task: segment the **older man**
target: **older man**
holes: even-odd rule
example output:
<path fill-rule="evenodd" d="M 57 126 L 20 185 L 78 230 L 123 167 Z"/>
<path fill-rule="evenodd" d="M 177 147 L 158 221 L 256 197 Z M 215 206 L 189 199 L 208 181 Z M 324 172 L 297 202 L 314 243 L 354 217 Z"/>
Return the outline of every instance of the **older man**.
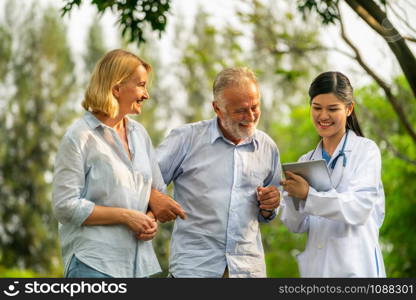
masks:
<path fill-rule="evenodd" d="M 213 87 L 214 98 L 213 105 L 216 118 L 186 125 L 172 131 L 156 151 L 165 184 L 174 183 L 174 198 L 185 210 L 187 219 L 176 219 L 172 235 L 169 272 L 174 277 L 266 277 L 264 254 L 258 222 L 267 222 L 274 218 L 280 201 L 280 195 L 276 186 L 279 182 L 280 167 L 278 149 L 270 137 L 263 132 L 256 129 L 261 113 L 259 86 L 253 73 L 248 68 L 228 68 L 218 74 Z M 173 205 L 170 198 L 166 197 L 158 203 L 151 203 L 152 210 L 158 218 L 169 220 L 175 217 L 178 205 Z M 157 209 L 164 207 L 164 211 Z"/>

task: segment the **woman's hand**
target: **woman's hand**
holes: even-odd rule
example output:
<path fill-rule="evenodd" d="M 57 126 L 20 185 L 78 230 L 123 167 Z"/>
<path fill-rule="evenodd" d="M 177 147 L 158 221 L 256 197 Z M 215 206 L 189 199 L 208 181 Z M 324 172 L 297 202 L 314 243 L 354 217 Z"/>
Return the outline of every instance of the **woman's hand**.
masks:
<path fill-rule="evenodd" d="M 285 174 L 286 180 L 282 180 L 280 183 L 283 187 L 283 189 L 287 192 L 290 197 L 294 197 L 302 200 L 306 200 L 309 190 L 309 185 L 307 181 L 300 176 L 293 173 L 294 172 L 286 171 Z"/>
<path fill-rule="evenodd" d="M 153 220 L 153 225 L 155 226 L 145 232 L 139 233 L 141 234 L 136 234 L 136 237 L 137 239 L 147 241 L 152 239 L 156 236 L 158 227 L 157 221 L 153 213 L 149 210 L 146 214 L 148 216 Z"/>
<path fill-rule="evenodd" d="M 155 220 L 151 217 L 139 211 L 133 210 L 126 210 L 124 214 L 123 220 L 125 225 L 130 228 L 130 230 L 134 232 L 137 236 L 141 234 L 147 234 L 155 232 L 157 229 L 157 224 Z"/>

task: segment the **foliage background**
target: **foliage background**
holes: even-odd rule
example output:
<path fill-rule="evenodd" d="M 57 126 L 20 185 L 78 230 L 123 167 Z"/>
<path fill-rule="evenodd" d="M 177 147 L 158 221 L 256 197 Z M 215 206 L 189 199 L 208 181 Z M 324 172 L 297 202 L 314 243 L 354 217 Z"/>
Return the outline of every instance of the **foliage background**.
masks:
<path fill-rule="evenodd" d="M 89 28 L 83 55 L 77 57 L 67 39 L 67 28 L 62 21 L 58 7 L 27 2 L 23 5 L 11 0 L 1 0 L 3 8 L 0 15 L 0 149 L 0 277 L 62 277 L 62 267 L 56 222 L 51 213 L 51 183 L 55 153 L 60 140 L 70 123 L 82 115 L 80 105 L 85 87 L 94 64 L 108 49 L 100 18 L 96 17 Z M 121 39 L 118 47 L 128 48 L 152 63 L 154 70 L 151 89 L 152 99 L 145 104 L 143 113 L 135 119 L 145 125 L 156 147 L 171 128 L 181 124 L 213 117 L 211 106 L 211 86 L 216 73 L 226 66 L 243 65 L 252 68 L 257 74 L 262 90 L 262 118 L 259 126 L 275 140 L 280 150 L 282 162 L 295 161 L 302 154 L 314 147 L 318 139 L 309 118 L 307 90 L 311 81 L 319 72 L 333 68 L 328 61 L 321 37 L 325 31 L 318 17 L 302 18 L 293 1 L 281 0 L 278 7 L 275 1 L 242 1 L 235 12 L 239 26 L 226 22 L 221 26 L 214 22 L 203 6 L 199 7 L 191 25 L 186 24 L 180 12 L 169 20 L 174 23 L 173 38 L 169 48 L 162 48 L 156 36 L 140 48 Z M 365 133 L 379 144 L 383 157 L 383 179 L 386 197 L 386 217 L 380 237 L 388 277 L 414 277 L 416 273 L 416 199 L 416 166 L 401 159 L 397 153 L 416 159 L 416 146 L 403 130 L 381 89 L 372 81 L 356 88 L 357 113 Z M 305 248 L 305 236 L 289 233 L 278 219 L 262 228 L 269 277 L 299 277 L 295 256 Z M 404 77 L 400 75 L 392 79 L 391 85 L 396 95 L 409 113 L 412 124 L 416 124 L 415 100 Z M 160 225 L 160 231 L 154 242 L 164 272 L 157 276 L 166 277 L 170 234 L 172 223 Z M 167 64 L 162 57 L 167 52 L 176 57 Z"/>

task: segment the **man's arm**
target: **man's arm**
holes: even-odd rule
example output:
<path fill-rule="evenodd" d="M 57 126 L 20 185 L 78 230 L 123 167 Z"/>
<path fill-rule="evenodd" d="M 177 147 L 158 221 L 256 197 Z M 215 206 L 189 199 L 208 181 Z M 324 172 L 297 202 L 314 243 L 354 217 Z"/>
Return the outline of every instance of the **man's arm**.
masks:
<path fill-rule="evenodd" d="M 280 165 L 280 156 L 279 151 L 275 143 L 273 141 L 272 148 L 272 165 L 271 170 L 268 177 L 264 183 L 264 187 L 257 187 L 257 195 L 259 203 L 260 212 L 259 213 L 259 221 L 263 222 L 267 222 L 271 220 L 275 217 L 277 213 L 277 209 L 280 204 L 280 199 L 281 197 L 280 192 L 277 187 L 280 183 L 280 172 L 281 174 Z M 265 219 L 261 221 L 261 215 Z"/>
<path fill-rule="evenodd" d="M 159 146 L 156 150 L 156 155 L 163 179 L 167 186 L 181 174 L 181 165 L 186 154 L 189 143 L 186 142 L 186 131 L 182 128 L 171 131 L 167 137 Z M 152 189 L 149 201 L 149 206 L 158 221 L 165 222 L 173 220 L 178 216 L 183 219 L 185 219 L 186 215 L 180 204 L 170 197 L 162 193 L 155 189 Z"/>
<path fill-rule="evenodd" d="M 163 223 L 173 220 L 178 216 L 183 219 L 187 218 L 185 212 L 182 208 L 177 202 L 167 195 L 160 192 L 156 189 L 152 189 L 149 201 L 149 206 L 156 219 Z"/>

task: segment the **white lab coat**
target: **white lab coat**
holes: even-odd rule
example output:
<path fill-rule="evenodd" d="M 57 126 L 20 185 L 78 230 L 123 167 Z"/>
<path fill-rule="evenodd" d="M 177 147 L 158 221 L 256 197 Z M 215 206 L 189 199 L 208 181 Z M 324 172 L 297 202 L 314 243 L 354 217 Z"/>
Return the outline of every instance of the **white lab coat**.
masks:
<path fill-rule="evenodd" d="M 333 187 L 329 192 L 318 192 L 310 187 L 306 201 L 300 201 L 299 211 L 295 207 L 292 199 L 285 191 L 282 203 L 282 212 L 281 219 L 290 231 L 298 233 L 307 232 L 308 238 L 305 251 L 297 256 L 300 273 L 301 277 L 386 277 L 385 270 L 378 239 L 380 230 L 384 217 L 384 192 L 381 177 L 381 156 L 377 145 L 369 139 L 358 136 L 350 129 L 345 147 L 345 153 L 347 158 L 345 171 L 343 165 L 343 157 L 339 158 L 331 175 Z M 311 151 L 301 157 L 299 161 L 322 159 L 321 142 L 315 152 Z M 334 159 L 341 149 L 345 138 L 345 134 L 330 160 Z"/>

